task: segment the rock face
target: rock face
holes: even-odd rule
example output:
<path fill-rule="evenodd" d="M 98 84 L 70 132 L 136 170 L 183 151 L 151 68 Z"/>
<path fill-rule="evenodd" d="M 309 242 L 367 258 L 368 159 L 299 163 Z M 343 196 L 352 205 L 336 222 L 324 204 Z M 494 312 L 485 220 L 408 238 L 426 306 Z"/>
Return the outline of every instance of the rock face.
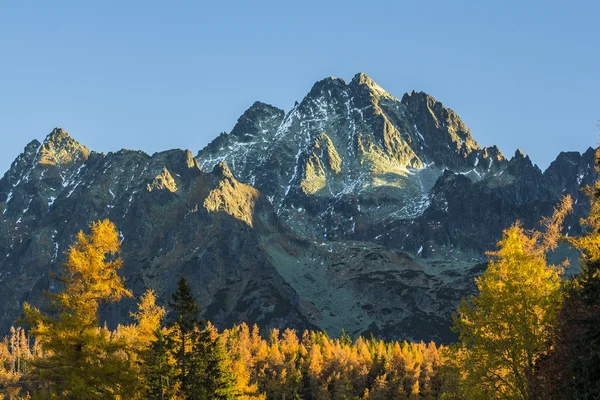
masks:
<path fill-rule="evenodd" d="M 89 151 L 68 137 L 64 131 L 56 128 L 42 144 L 34 141 L 27 146 L 0 183 L 2 222 L 0 278 L 2 282 L 1 323 L 3 331 L 19 313 L 23 302 L 42 303 L 41 289 L 58 290 L 48 278 L 48 273 L 57 270 L 65 251 L 77 232 L 94 220 L 108 218 L 117 223 L 123 242 L 124 272 L 128 286 L 138 294 L 152 286 L 164 300 L 174 291 L 175 281 L 183 274 L 189 277 L 201 303 L 209 316 L 219 324 L 226 325 L 239 320 L 254 321 L 266 326 L 281 326 L 289 324 L 298 328 L 312 326 L 305 314 L 301 300 L 287 282 L 282 279 L 261 247 L 261 237 L 281 236 L 276 226 L 276 217 L 269 202 L 253 188 L 236 180 L 225 165 L 218 165 L 211 174 L 201 171 L 191 152 L 179 150 L 167 151 L 150 156 L 141 152 L 124 150 L 106 155 Z M 106 309 L 104 314 L 112 324 L 127 318 L 131 304 L 124 303 L 121 307 Z"/>
<path fill-rule="evenodd" d="M 26 301 L 42 305 L 41 289 L 58 290 L 47 274 L 58 269 L 75 234 L 96 219 L 110 218 L 122 233 L 125 283 L 137 294 L 153 287 L 165 302 L 182 273 L 190 279 L 205 316 L 221 328 L 242 320 L 265 327 L 321 328 L 336 336 L 344 328 L 353 335 L 371 334 L 384 338 L 448 341 L 454 337 L 449 330 L 451 314 L 461 297 L 473 290 L 473 277 L 484 269 L 484 252 L 493 248 L 504 228 L 519 219 L 529 228 L 550 212 L 564 193 L 574 196 L 576 213 L 567 223 L 569 234 L 579 231 L 578 218 L 586 212 L 587 201 L 579 188 L 594 181 L 594 151 L 561 153 L 544 173 L 520 151 L 507 160 L 497 147 L 481 148 L 456 113 L 425 93 L 411 92 L 398 100 L 361 72 L 349 82 L 331 77 L 316 83 L 304 99 L 288 112 L 257 101 L 242 115 L 231 132 L 220 135 L 194 157 L 190 151 L 172 150 L 151 155 L 127 150 L 105 154 L 91 151 L 57 128 L 42 143 L 31 141 L 0 182 L 0 331 L 6 331 Z M 104 318 L 112 325 L 126 320 L 134 304 L 125 302 L 102 310 Z"/>
<path fill-rule="evenodd" d="M 592 148 L 585 153 L 561 153 L 544 174 L 519 150 L 510 160 L 505 158 L 497 147 L 481 148 L 456 113 L 427 94 L 414 92 L 405 95 L 400 100 L 389 94 L 365 74 L 359 73 L 347 84 L 342 79 L 328 78 L 316 83 L 304 99 L 285 115 L 262 103 L 255 103 L 240 119 L 230 134 L 223 134 L 198 153 L 197 158 L 203 169 L 211 169 L 217 160 L 226 162 L 239 179 L 252 185 L 269 198 L 284 224 L 298 234 L 316 240 L 356 240 L 374 243 L 426 257 L 437 255 L 454 258 L 458 253 L 481 259 L 482 254 L 494 246 L 502 229 L 519 218 L 529 227 L 550 212 L 562 194 L 571 194 L 584 207 L 587 202 L 578 189 L 594 180 Z M 245 140 L 257 137 L 260 126 L 261 140 Z"/>

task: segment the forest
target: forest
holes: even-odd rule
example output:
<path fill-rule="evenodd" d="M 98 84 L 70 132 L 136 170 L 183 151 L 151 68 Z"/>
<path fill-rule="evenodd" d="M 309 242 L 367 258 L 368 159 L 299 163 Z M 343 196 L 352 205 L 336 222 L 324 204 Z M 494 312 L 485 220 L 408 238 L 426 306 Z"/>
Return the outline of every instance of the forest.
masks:
<path fill-rule="evenodd" d="M 67 252 L 63 272 L 55 277 L 61 284 L 61 291 L 47 294 L 51 311 L 43 311 L 30 304 L 24 304 L 22 317 L 0 343 L 0 399 L 390 399 L 600 399 L 600 209 L 600 180 L 594 186 L 585 188 L 590 200 L 590 212 L 581 222 L 586 229 L 580 237 L 563 236 L 563 222 L 573 206 L 568 196 L 555 206 L 554 213 L 541 221 L 538 229 L 525 229 L 518 221 L 504 231 L 496 250 L 489 252 L 488 268 L 476 279 L 477 293 L 463 300 L 453 316 L 453 328 L 459 341 L 447 346 L 434 343 L 386 342 L 372 338 L 329 337 L 326 332 L 283 330 L 261 331 L 244 323 L 219 332 L 210 322 L 200 320 L 200 309 L 184 276 L 165 308 L 157 304 L 154 292 L 149 290 L 137 300 L 138 308 L 132 315 L 133 323 L 110 330 L 100 322 L 99 306 L 133 296 L 118 273 L 121 266 L 119 233 L 109 220 L 93 222 L 88 233 L 80 232 Z M 581 272 L 575 277 L 565 277 L 563 271 L 568 261 L 553 266 L 546 256 L 564 242 L 579 252 Z"/>

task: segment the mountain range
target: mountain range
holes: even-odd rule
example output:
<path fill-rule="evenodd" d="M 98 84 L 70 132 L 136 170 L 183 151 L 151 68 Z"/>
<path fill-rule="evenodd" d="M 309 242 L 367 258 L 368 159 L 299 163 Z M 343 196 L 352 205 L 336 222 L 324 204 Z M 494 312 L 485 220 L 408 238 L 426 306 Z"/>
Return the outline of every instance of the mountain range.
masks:
<path fill-rule="evenodd" d="M 105 154 L 88 149 L 60 128 L 54 129 L 41 144 L 37 139 L 29 143 L 0 180 L 0 332 L 6 332 L 21 312 L 23 301 L 44 307 L 43 291 L 59 291 L 58 284 L 48 276 L 60 269 L 65 252 L 77 232 L 95 220 L 109 218 L 120 231 L 126 284 L 136 295 L 152 287 L 164 305 L 182 274 L 188 278 L 201 306 L 202 316 L 221 328 L 243 321 L 266 328 L 322 329 L 337 336 L 343 327 L 348 334 L 398 339 L 449 341 L 455 338 L 450 330 L 451 314 L 462 297 L 474 291 L 473 278 L 485 268 L 486 251 L 493 250 L 504 229 L 519 219 L 525 227 L 535 227 L 566 193 L 573 196 L 575 212 L 567 220 L 565 234 L 580 233 L 579 219 L 590 207 L 580 188 L 598 179 L 594 169 L 594 148 L 583 153 L 562 151 L 544 172 L 519 150 L 510 159 L 495 146 L 481 148 L 457 114 L 426 93 L 413 91 L 397 99 L 362 72 L 348 82 L 331 76 L 316 83 L 302 101 L 287 112 L 259 101 L 246 110 L 229 133 L 222 133 L 196 154 L 188 150 L 170 150 L 153 154 L 125 149 Z M 130 300 L 104 307 L 102 315 L 110 326 L 127 321 L 136 301 Z"/>

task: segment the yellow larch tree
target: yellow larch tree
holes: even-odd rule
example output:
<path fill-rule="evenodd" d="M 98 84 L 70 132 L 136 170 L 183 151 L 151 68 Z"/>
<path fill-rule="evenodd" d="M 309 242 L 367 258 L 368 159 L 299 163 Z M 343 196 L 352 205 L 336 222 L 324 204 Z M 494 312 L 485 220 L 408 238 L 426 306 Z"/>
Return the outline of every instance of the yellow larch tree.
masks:
<path fill-rule="evenodd" d="M 47 293 L 55 313 L 46 314 L 28 304 L 24 305 L 25 321 L 31 328 L 31 333 L 39 342 L 46 357 L 31 361 L 30 383 L 36 395 L 46 398 L 96 399 L 131 397 L 137 382 L 126 340 L 99 326 L 98 308 L 101 303 L 118 301 L 122 298 L 131 296 L 118 272 L 123 262 L 119 256 L 120 242 L 114 224 L 105 220 L 92 223 L 90 233 L 79 232 L 74 243 L 66 253 L 65 272 L 57 278 L 63 285 L 62 291 L 56 294 Z"/>
<path fill-rule="evenodd" d="M 546 228 L 544 233 L 536 230 L 528 232 L 518 223 L 505 230 L 496 252 L 488 253 L 491 257 L 487 270 L 476 280 L 478 294 L 462 302 L 454 319 L 455 329 L 459 335 L 460 347 L 456 354 L 460 355 L 464 378 L 461 383 L 467 398 L 534 399 L 533 376 L 537 359 L 546 351 L 551 332 L 561 301 L 561 268 L 547 264 L 546 253 L 556 248 L 564 218 L 570 212 L 572 203 L 567 196 L 556 209 L 552 217 L 541 222 Z"/>

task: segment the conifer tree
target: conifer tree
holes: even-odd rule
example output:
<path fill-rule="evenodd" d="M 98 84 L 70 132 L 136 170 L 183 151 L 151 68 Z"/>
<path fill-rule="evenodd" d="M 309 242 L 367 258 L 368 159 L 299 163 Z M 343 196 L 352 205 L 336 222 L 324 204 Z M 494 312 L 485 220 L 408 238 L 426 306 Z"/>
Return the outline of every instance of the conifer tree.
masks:
<path fill-rule="evenodd" d="M 30 361 L 31 371 L 30 378 L 32 386 L 38 391 L 50 397 L 77 399 L 107 398 L 134 394 L 137 378 L 132 372 L 131 358 L 127 356 L 128 348 L 126 341 L 112 337 L 111 332 L 99 327 L 98 306 L 104 302 L 113 302 L 132 295 L 125 289 L 122 278 L 117 273 L 122 264 L 119 254 L 120 242 L 115 226 L 108 220 L 91 223 L 91 234 L 78 233 L 75 242 L 66 253 L 65 273 L 57 278 L 65 287 L 57 294 L 47 294 L 57 315 L 47 315 L 28 304 L 24 305 L 25 321 L 31 328 L 31 333 L 37 338 L 46 357 Z"/>
<path fill-rule="evenodd" d="M 210 334 L 206 329 L 202 329 L 197 324 L 187 338 L 186 363 L 187 361 L 185 384 L 182 384 L 181 390 L 186 399 L 207 399 L 209 393 L 205 383 L 205 375 L 207 368 L 208 354 L 210 350 Z"/>
<path fill-rule="evenodd" d="M 182 385 L 182 393 L 186 399 L 203 400 L 227 400 L 237 397 L 236 381 L 233 372 L 231 361 L 222 339 L 214 327 L 209 323 L 201 329 L 198 323 L 193 329 L 189 336 L 188 341 L 187 365 L 185 386 Z"/>
<path fill-rule="evenodd" d="M 202 375 L 201 384 L 206 392 L 205 400 L 229 400 L 237 398 L 236 383 L 226 349 L 221 339 L 217 338 L 216 340 L 211 340 L 207 347 L 206 355 L 205 368 Z"/>
<path fill-rule="evenodd" d="M 161 329 L 157 328 L 154 333 L 154 340 L 150 347 L 143 355 L 142 373 L 144 374 L 145 386 L 144 390 L 145 394 L 145 398 L 155 400 L 165 400 L 174 398 L 176 390 L 176 372 L 173 364 L 170 359 L 170 355 L 168 343 Z"/>
<path fill-rule="evenodd" d="M 343 328 L 342 329 L 340 339 L 339 339 L 341 344 L 344 346 L 350 346 L 352 345 L 352 341 L 351 337 L 347 334 Z"/>
<path fill-rule="evenodd" d="M 188 380 L 188 369 L 192 355 L 191 354 L 191 348 L 190 337 L 195 328 L 197 329 L 199 322 L 199 308 L 191 289 L 185 277 L 182 276 L 178 282 L 177 290 L 172 294 L 172 300 L 169 304 L 175 314 L 173 325 L 174 330 L 173 335 L 176 336 L 172 341 L 174 346 L 176 347 L 175 354 L 179 371 L 179 380 L 182 392 L 185 393 L 189 392 L 190 385 L 194 383 Z"/>

